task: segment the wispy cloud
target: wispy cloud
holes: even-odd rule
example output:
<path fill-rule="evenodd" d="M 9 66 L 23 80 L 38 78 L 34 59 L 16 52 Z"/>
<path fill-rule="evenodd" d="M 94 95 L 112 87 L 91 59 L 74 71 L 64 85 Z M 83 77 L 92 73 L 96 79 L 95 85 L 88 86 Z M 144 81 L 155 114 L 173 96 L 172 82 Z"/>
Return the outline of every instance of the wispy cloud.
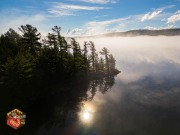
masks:
<path fill-rule="evenodd" d="M 113 3 L 116 3 L 118 1 L 116 0 L 76 0 L 79 1 L 90 3 L 101 4 Z"/>
<path fill-rule="evenodd" d="M 97 26 L 106 26 L 112 24 L 121 22 L 129 19 L 131 17 L 127 17 L 125 18 L 121 18 L 109 20 L 103 21 L 95 21 L 89 22 L 85 25 L 92 27 Z"/>
<path fill-rule="evenodd" d="M 78 11 L 82 10 L 87 11 L 98 11 L 104 9 L 110 9 L 105 7 L 90 6 L 86 6 L 76 5 L 61 3 L 52 3 L 52 7 L 47 11 L 50 13 L 57 16 L 66 16 L 75 15 L 74 12 L 74 11 Z"/>
<path fill-rule="evenodd" d="M 107 17 L 109 15 L 98 15 L 100 16 L 96 16 L 93 18 L 98 18 Z"/>
<path fill-rule="evenodd" d="M 43 36 L 46 30 L 46 27 L 44 23 L 47 19 L 45 15 L 41 14 L 27 15 L 17 14 L 15 15 L 18 15 L 18 17 L 9 15 L 8 18 L 5 16 L 1 16 L 0 27 L 1 25 L 1 34 L 6 32 L 9 28 L 12 28 L 16 30 L 17 31 L 18 31 L 18 27 L 22 26 L 20 25 L 30 24 L 36 27 L 40 28 L 40 31 Z"/>
<path fill-rule="evenodd" d="M 81 35 L 83 30 L 78 28 L 76 28 L 72 30 L 70 29 L 68 30 L 66 34 L 69 35 Z"/>
<path fill-rule="evenodd" d="M 148 20 L 150 20 L 154 18 L 162 12 L 162 10 L 158 10 L 156 11 L 150 12 L 144 15 L 141 19 L 142 22 Z"/>
<path fill-rule="evenodd" d="M 93 21 L 89 22 L 84 26 L 88 29 L 86 29 L 86 34 L 90 35 L 97 34 L 101 34 L 114 31 L 118 31 L 117 30 L 116 28 L 112 28 L 113 26 L 117 26 L 122 23 L 127 21 L 131 18 L 129 17 L 125 17 L 127 18 L 122 18 L 114 19 L 103 21 Z"/>
<path fill-rule="evenodd" d="M 39 6 L 34 7 L 30 5 L 25 8 L 24 7 L 3 9 L 0 10 L 0 19 L 1 17 L 0 25 L 1 29 L 0 33 L 4 33 L 11 27 L 16 29 L 21 25 L 30 24 L 38 28 L 43 33 L 47 33 L 53 25 L 59 25 L 63 28 L 62 33 L 70 35 L 92 35 L 101 34 L 109 32 L 125 31 L 135 29 L 141 29 L 145 28 L 150 29 L 159 29 L 166 28 L 179 27 L 179 23 L 177 23 L 180 19 L 180 10 L 176 8 L 177 13 L 174 13 L 174 9 L 165 11 L 166 9 L 175 7 L 172 5 L 152 10 L 147 13 L 142 10 L 142 14 L 136 14 L 134 11 L 133 15 L 129 15 L 119 18 L 126 14 L 120 13 L 113 19 L 111 15 L 114 7 L 111 3 L 119 1 L 117 0 L 66 0 L 69 1 L 73 1 L 72 4 L 67 3 L 63 2 L 44 2 L 43 8 L 37 7 Z M 68 17 L 70 21 L 66 22 Z M 76 3 L 74 1 L 82 1 Z M 108 5 L 109 4 L 113 7 L 109 7 Z M 72 17 L 76 15 L 78 17 Z M 82 3 L 84 2 L 89 2 L 87 3 Z M 61 16 L 66 16 L 65 18 Z M 88 3 L 92 3 L 93 4 L 88 4 Z M 98 6 L 98 4 L 102 4 Z M 106 11 L 108 12 L 101 12 Z"/>
<path fill-rule="evenodd" d="M 149 12 L 145 14 L 144 15 L 141 19 L 141 22 L 148 20 L 151 20 L 155 18 L 162 12 L 166 9 L 171 8 L 175 7 L 173 6 L 175 5 L 170 5 L 165 7 L 164 7 L 154 10 L 156 11 L 150 12 Z"/>
<path fill-rule="evenodd" d="M 165 9 L 172 7 L 173 6 L 167 6 L 169 7 L 164 7 L 153 12 L 151 14 L 149 17 L 151 19 L 156 16 L 156 19 L 147 22 L 145 21 L 141 23 L 140 23 L 142 19 L 142 14 L 132 15 L 122 18 L 112 19 L 101 21 L 91 21 L 87 22 L 84 26 L 79 29 L 76 29 L 69 33 L 69 34 L 80 35 L 96 35 L 111 32 L 128 31 L 126 30 L 143 29 L 156 30 L 165 29 L 170 29 L 175 27 L 176 26 L 172 24 L 162 23 L 158 25 L 157 26 L 156 22 L 162 22 L 162 18 L 166 18 L 166 22 L 167 20 L 167 18 L 173 14 L 169 13 L 165 13 L 161 14 L 160 13 Z M 180 11 L 179 11 L 175 13 L 177 14 L 176 15 L 180 13 Z M 158 17 L 155 15 L 159 14 L 161 15 L 158 15 Z M 175 16 L 176 20 L 178 19 Z"/>
<path fill-rule="evenodd" d="M 127 18 L 109 19 L 111 20 L 99 21 L 92 21 L 88 22 L 83 26 L 85 27 L 80 29 L 76 28 L 72 30 L 68 30 L 67 34 L 70 35 L 94 35 L 101 34 L 109 32 L 114 32 L 119 30 L 115 27 L 113 28 L 110 26 L 115 26 L 122 27 L 118 25 L 122 24 L 123 22 L 127 22 L 130 17 L 125 17 Z"/>
<path fill-rule="evenodd" d="M 173 24 L 177 22 L 178 21 L 180 21 L 180 10 L 178 10 L 175 14 L 171 16 L 167 19 L 167 23 L 169 24 Z"/>
<path fill-rule="evenodd" d="M 29 24 L 37 28 L 39 32 L 41 32 L 42 37 L 46 35 L 48 32 L 50 28 L 49 29 L 50 24 L 49 23 L 49 19 L 46 13 L 44 12 L 40 12 L 34 7 L 26 7 L 26 11 L 24 8 L 9 8 L 0 10 L 0 19 L 1 17 L 0 26 L 0 30 L 1 28 L 0 34 L 3 34 L 8 31 L 9 28 L 11 28 L 18 32 L 20 34 L 22 33 L 17 29 L 22 25 L 24 25 Z"/>

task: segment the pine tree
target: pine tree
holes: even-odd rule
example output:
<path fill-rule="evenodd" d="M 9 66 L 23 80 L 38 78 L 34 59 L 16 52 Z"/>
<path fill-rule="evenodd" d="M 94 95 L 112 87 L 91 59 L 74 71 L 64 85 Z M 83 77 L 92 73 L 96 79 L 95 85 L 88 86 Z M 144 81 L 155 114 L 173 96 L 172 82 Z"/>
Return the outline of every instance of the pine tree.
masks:
<path fill-rule="evenodd" d="M 99 63 L 99 67 L 100 71 L 103 71 L 104 73 L 104 61 L 102 57 L 100 57 Z"/>
<path fill-rule="evenodd" d="M 60 33 L 61 31 L 61 27 L 55 26 L 54 26 L 54 28 L 52 28 L 53 33 L 55 40 L 54 39 L 52 40 L 57 41 L 57 47 L 55 44 L 54 48 L 57 48 L 60 52 L 60 57 L 62 62 L 63 56 L 63 51 L 64 47 L 63 49 L 62 38 Z"/>
<path fill-rule="evenodd" d="M 115 63 L 116 61 L 112 54 L 110 54 L 109 57 L 109 66 L 110 72 L 114 71 L 115 69 Z"/>
<path fill-rule="evenodd" d="M 90 40 L 89 44 L 91 52 L 90 58 L 91 64 L 92 62 L 92 68 L 94 72 L 95 70 L 95 60 L 97 53 L 96 55 L 96 51 L 94 43 L 91 41 Z"/>
<path fill-rule="evenodd" d="M 74 38 L 72 38 L 71 41 L 71 43 L 73 51 L 73 59 L 74 71 L 76 71 L 76 68 L 77 70 L 79 64 L 77 63 L 81 62 L 77 60 L 81 60 L 78 58 L 81 56 L 81 52 L 80 45 L 76 42 Z"/>
<path fill-rule="evenodd" d="M 40 37 L 41 39 L 41 34 L 38 32 L 36 28 L 28 24 L 26 25 L 20 25 L 22 26 L 18 29 L 23 33 L 22 37 L 22 41 L 25 46 L 25 49 L 28 50 L 31 54 L 36 55 L 40 48 L 41 47 L 41 43 L 39 41 Z"/>
<path fill-rule="evenodd" d="M 109 51 L 105 46 L 100 53 L 100 54 L 105 56 L 105 61 L 106 63 L 105 62 L 107 72 L 109 73 L 110 69 L 109 68 Z"/>
<path fill-rule="evenodd" d="M 10 41 L 15 43 L 16 45 L 20 43 L 21 36 L 14 30 L 11 28 L 5 33 L 5 37 L 6 35 L 10 40 Z"/>
<path fill-rule="evenodd" d="M 6 34 L 0 36 L 0 64 L 4 64 L 7 60 L 7 58 L 14 58 L 18 52 L 18 51 L 22 49 L 20 45 L 21 36 L 12 29 L 9 29 L 9 31 L 5 33 Z"/>
<path fill-rule="evenodd" d="M 56 50 L 58 50 L 58 47 L 57 43 L 58 45 L 56 38 L 54 34 L 48 33 L 47 39 L 47 43 L 50 48 L 52 47 Z"/>
<path fill-rule="evenodd" d="M 82 51 L 83 53 L 84 63 L 86 67 L 86 70 L 89 70 L 89 66 L 88 55 L 88 48 L 89 44 L 85 41 L 84 43 L 84 47 Z"/>

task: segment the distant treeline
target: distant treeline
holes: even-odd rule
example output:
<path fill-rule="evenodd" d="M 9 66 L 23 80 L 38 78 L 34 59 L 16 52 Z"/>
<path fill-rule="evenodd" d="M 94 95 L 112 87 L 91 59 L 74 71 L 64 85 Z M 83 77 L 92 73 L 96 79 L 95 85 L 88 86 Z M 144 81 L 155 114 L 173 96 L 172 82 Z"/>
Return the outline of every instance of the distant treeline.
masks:
<path fill-rule="evenodd" d="M 20 35 L 12 29 L 10 29 L 4 34 L 0 36 L 0 91 L 6 95 L 8 92 L 10 96 L 16 95 L 22 95 L 22 92 L 27 93 L 22 96 L 33 96 L 38 93 L 42 93 L 45 88 L 51 87 L 55 84 L 63 84 L 63 82 L 68 82 L 73 81 L 72 78 L 81 79 L 89 77 L 89 76 L 93 78 L 97 76 L 100 77 L 117 74 L 119 72 L 115 67 L 115 60 L 112 54 L 110 54 L 107 48 L 104 48 L 98 53 L 95 48 L 95 44 L 91 41 L 87 42 L 84 42 L 84 45 L 82 49 L 77 41 L 72 37 L 68 42 L 61 34 L 61 28 L 55 25 L 52 29 L 52 33 L 48 33 L 47 37 L 45 39 L 41 39 L 41 35 L 36 28 L 30 25 L 23 25 L 18 29 L 23 33 Z"/>
<path fill-rule="evenodd" d="M 141 30 L 134 30 L 123 32 L 117 32 L 109 33 L 102 35 L 99 36 L 106 36 L 110 37 L 115 36 L 123 36 L 121 37 L 128 36 L 133 36 L 131 37 L 136 36 L 144 36 L 142 35 L 151 36 L 162 36 L 160 35 L 169 36 L 176 36 L 180 35 L 180 28 L 175 28 L 177 29 L 173 28 L 175 29 L 170 29 L 154 30 L 145 30 L 147 29 Z"/>

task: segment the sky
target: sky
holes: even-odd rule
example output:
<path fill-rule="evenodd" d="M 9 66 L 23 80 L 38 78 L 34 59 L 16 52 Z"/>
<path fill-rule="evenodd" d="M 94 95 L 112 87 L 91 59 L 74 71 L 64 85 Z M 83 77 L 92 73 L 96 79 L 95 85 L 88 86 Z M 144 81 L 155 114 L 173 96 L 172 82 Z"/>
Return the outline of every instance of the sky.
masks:
<path fill-rule="evenodd" d="M 61 31 L 63 35 L 78 36 L 91 35 L 95 35 L 112 32 L 116 32 L 132 30 L 143 29 L 148 29 L 152 30 L 174 28 L 180 28 L 180 0 L 1 0 L 0 5 L 0 34 L 5 33 L 10 28 L 12 28 L 18 32 L 18 26 L 29 24 L 37 28 L 42 35 L 45 35 L 49 32 L 51 32 L 51 28 L 56 25 L 61 27 Z"/>

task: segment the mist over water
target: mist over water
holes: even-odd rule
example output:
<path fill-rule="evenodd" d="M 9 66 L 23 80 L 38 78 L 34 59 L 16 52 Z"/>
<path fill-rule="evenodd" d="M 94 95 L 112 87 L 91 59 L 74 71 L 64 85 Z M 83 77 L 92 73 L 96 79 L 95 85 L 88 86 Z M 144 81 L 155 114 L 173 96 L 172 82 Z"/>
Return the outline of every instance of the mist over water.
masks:
<path fill-rule="evenodd" d="M 84 41 L 93 41 L 95 44 L 98 51 L 103 47 L 107 47 L 116 59 L 118 69 L 122 71 L 117 77 L 115 85 L 106 93 L 104 94 L 97 92 L 95 97 L 91 104 L 97 107 L 92 126 L 89 130 L 89 134 L 93 133 L 105 135 L 114 135 L 118 134 L 129 135 L 178 135 L 180 132 L 179 126 L 180 122 L 180 52 L 179 36 L 171 37 L 160 36 L 154 37 L 142 36 L 140 37 L 116 37 L 108 38 L 110 37 L 102 38 L 78 38 L 77 40 L 82 46 Z"/>
<path fill-rule="evenodd" d="M 177 70 L 180 71 L 179 69 L 180 61 L 180 46 L 178 42 L 179 42 L 180 36 L 169 37 L 163 36 L 152 37 L 150 36 L 141 36 L 137 37 L 121 37 L 89 38 L 78 38 L 77 40 L 82 46 L 84 41 L 92 41 L 96 44 L 97 51 L 100 51 L 103 47 L 107 47 L 113 55 L 115 57 L 117 64 L 117 68 L 121 70 L 122 71 L 121 75 L 121 79 L 125 81 L 133 81 L 140 78 L 141 76 L 145 76 L 149 74 L 153 74 L 157 76 L 157 74 L 161 74 L 162 72 L 166 72 L 166 74 L 170 74 L 172 76 L 172 72 L 177 72 L 173 70 Z"/>
<path fill-rule="evenodd" d="M 44 100 L 40 100 L 34 108 L 31 108 L 32 112 L 28 112 L 28 116 L 27 126 L 17 131 L 18 135 L 22 130 L 25 134 L 34 132 L 38 135 L 60 135 L 58 134 L 67 135 L 180 135 L 180 54 L 180 47 L 179 42 L 180 36 L 167 37 L 163 36 L 152 37 L 144 36 L 139 37 L 121 37 L 81 38 L 76 39 L 83 48 L 84 41 L 92 41 L 95 43 L 98 53 L 103 47 L 107 47 L 116 60 L 117 67 L 121 72 L 117 76 L 102 78 L 99 80 L 93 80 L 89 82 L 78 83 L 74 82 L 70 90 L 72 90 L 73 94 L 62 99 L 62 93 L 55 95 Z M 86 97 L 86 93 L 93 97 L 92 100 L 78 100 L 79 97 Z M 72 103 L 78 99 L 77 103 Z M 29 118 L 31 115 L 32 120 Z M 32 126 L 32 128 L 27 128 Z"/>

